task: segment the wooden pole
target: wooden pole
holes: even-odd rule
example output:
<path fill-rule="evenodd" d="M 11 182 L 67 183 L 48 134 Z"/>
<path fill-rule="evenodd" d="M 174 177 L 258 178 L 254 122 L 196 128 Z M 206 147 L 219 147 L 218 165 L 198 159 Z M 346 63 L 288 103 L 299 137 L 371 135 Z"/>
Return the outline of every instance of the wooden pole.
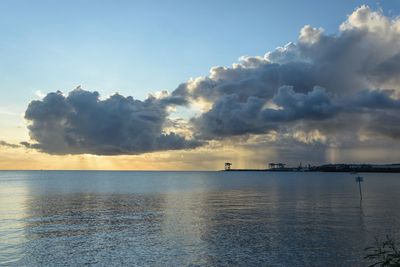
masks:
<path fill-rule="evenodd" d="M 359 176 L 355 178 L 355 180 L 358 184 L 359 188 L 360 200 L 362 200 L 362 196 L 361 183 L 363 181 L 363 177 Z"/>

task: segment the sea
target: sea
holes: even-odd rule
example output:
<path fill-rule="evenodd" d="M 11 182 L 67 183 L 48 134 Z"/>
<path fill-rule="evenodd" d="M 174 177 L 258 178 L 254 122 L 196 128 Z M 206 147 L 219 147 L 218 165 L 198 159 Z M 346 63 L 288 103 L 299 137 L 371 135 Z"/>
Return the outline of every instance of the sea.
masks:
<path fill-rule="evenodd" d="M 358 185 L 355 181 L 355 174 L 344 173 L 292 172 L 229 172 L 77 171 L 0 171 L 0 266 L 222 266 L 366 266 L 370 263 L 364 259 L 366 253 L 365 248 L 374 244 L 375 239 L 383 240 L 386 236 L 399 237 L 400 229 L 400 174 L 360 173 L 364 179 L 361 184 L 362 196 L 361 201 Z"/>

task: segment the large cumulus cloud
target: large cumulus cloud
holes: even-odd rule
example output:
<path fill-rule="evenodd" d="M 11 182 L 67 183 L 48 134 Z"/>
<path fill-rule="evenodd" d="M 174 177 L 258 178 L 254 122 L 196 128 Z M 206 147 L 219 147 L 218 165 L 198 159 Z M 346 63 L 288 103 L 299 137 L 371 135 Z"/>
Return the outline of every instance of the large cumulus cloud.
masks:
<path fill-rule="evenodd" d="M 201 144 L 200 142 L 186 139 L 182 136 L 173 132 L 165 133 L 162 128 L 168 116 L 167 105 L 181 103 L 175 98 L 164 97 L 160 99 L 150 97 L 144 101 L 136 100 L 131 97 L 126 97 L 116 94 L 104 100 L 100 100 L 98 92 L 91 92 L 76 88 L 65 97 L 61 92 L 49 93 L 41 101 L 31 101 L 25 114 L 25 118 L 30 121 L 29 128 L 31 138 L 37 142 L 33 144 L 24 143 L 24 145 L 52 154 L 79 154 L 86 153 L 102 155 L 135 154 L 154 151 L 193 148 Z"/>
<path fill-rule="evenodd" d="M 294 150 L 293 144 L 317 145 L 321 152 L 323 147 L 349 147 L 371 145 L 376 140 L 386 140 L 385 145 L 400 139 L 400 18 L 389 18 L 379 11 L 374 11 L 366 6 L 360 6 L 340 25 L 338 32 L 334 34 L 326 34 L 323 29 L 306 25 L 300 31 L 298 40 L 269 52 L 263 56 L 241 57 L 239 62 L 229 67 L 212 67 L 209 76 L 195 78 L 181 84 L 170 94 L 159 98 L 151 97 L 143 101 L 115 95 L 105 100 L 99 100 L 99 93 L 76 90 L 65 96 L 58 92 L 49 94 L 41 101 L 34 101 L 29 105 L 25 118 L 30 121 L 29 130 L 35 144 L 24 144 L 49 153 L 60 154 L 70 153 L 115 154 L 132 154 L 160 150 L 192 148 L 211 140 L 275 136 L 265 141 L 269 145 L 273 143 L 283 151 Z M 203 112 L 179 125 L 187 124 L 180 128 L 191 129 L 192 140 L 173 131 L 165 132 L 165 125 L 174 125 L 169 118 L 168 106 L 189 106 L 199 104 L 204 106 Z"/>
<path fill-rule="evenodd" d="M 340 27 L 338 33 L 331 35 L 326 34 L 323 29 L 306 25 L 301 29 L 298 41 L 267 53 L 262 57 L 242 57 L 240 62 L 229 68 L 223 67 L 212 67 L 209 76 L 194 79 L 180 85 L 173 94 L 182 96 L 194 103 L 200 101 L 209 103 L 210 108 L 198 117 L 192 119 L 198 138 L 211 139 L 226 138 L 231 136 L 267 133 L 273 131 L 286 136 L 290 135 L 295 136 L 299 131 L 306 132 L 318 131 L 328 143 L 342 144 L 357 143 L 362 135 L 372 133 L 392 138 L 399 138 L 397 125 L 400 121 L 399 108 L 400 80 L 400 18 L 390 19 L 378 11 L 374 11 L 365 5 L 354 11 Z M 348 136 L 354 137 L 349 141 Z"/>

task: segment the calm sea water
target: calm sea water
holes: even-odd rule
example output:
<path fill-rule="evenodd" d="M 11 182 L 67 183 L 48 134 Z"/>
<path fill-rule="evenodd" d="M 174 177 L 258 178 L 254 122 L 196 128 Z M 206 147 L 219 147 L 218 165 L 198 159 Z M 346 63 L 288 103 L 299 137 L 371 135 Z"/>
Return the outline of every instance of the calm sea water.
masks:
<path fill-rule="evenodd" d="M 364 174 L 363 200 L 360 204 L 358 189 L 353 176 L 347 173 L 272 173 L 250 172 L 66 172 L 59 171 L 15 172 L 0 172 L 0 265 L 30 266 L 57 265 L 67 266 L 88 265 L 106 266 L 115 265 L 160 266 L 365 266 L 363 249 L 373 243 L 374 238 L 400 232 L 400 174 Z"/>

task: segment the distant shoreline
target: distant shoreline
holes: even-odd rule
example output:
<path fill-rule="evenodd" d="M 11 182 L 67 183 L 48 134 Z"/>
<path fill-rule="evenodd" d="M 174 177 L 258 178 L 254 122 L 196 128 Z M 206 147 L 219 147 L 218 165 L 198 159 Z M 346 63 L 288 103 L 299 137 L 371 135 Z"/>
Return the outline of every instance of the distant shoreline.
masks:
<path fill-rule="evenodd" d="M 344 173 L 342 172 L 357 173 L 400 173 L 400 164 L 325 164 L 327 165 L 302 167 L 303 166 L 295 167 L 278 167 L 266 169 L 237 169 L 229 168 L 222 171 L 242 171 L 265 172 L 337 172 Z"/>
<path fill-rule="evenodd" d="M 353 171 L 308 171 L 288 170 L 280 170 L 262 169 L 233 169 L 229 170 L 222 170 L 220 171 L 227 172 L 327 172 L 346 173 L 350 173 Z M 400 170 L 392 171 L 394 170 L 387 170 L 389 171 L 383 170 L 371 170 L 367 171 L 358 171 L 355 173 L 400 173 Z"/>

